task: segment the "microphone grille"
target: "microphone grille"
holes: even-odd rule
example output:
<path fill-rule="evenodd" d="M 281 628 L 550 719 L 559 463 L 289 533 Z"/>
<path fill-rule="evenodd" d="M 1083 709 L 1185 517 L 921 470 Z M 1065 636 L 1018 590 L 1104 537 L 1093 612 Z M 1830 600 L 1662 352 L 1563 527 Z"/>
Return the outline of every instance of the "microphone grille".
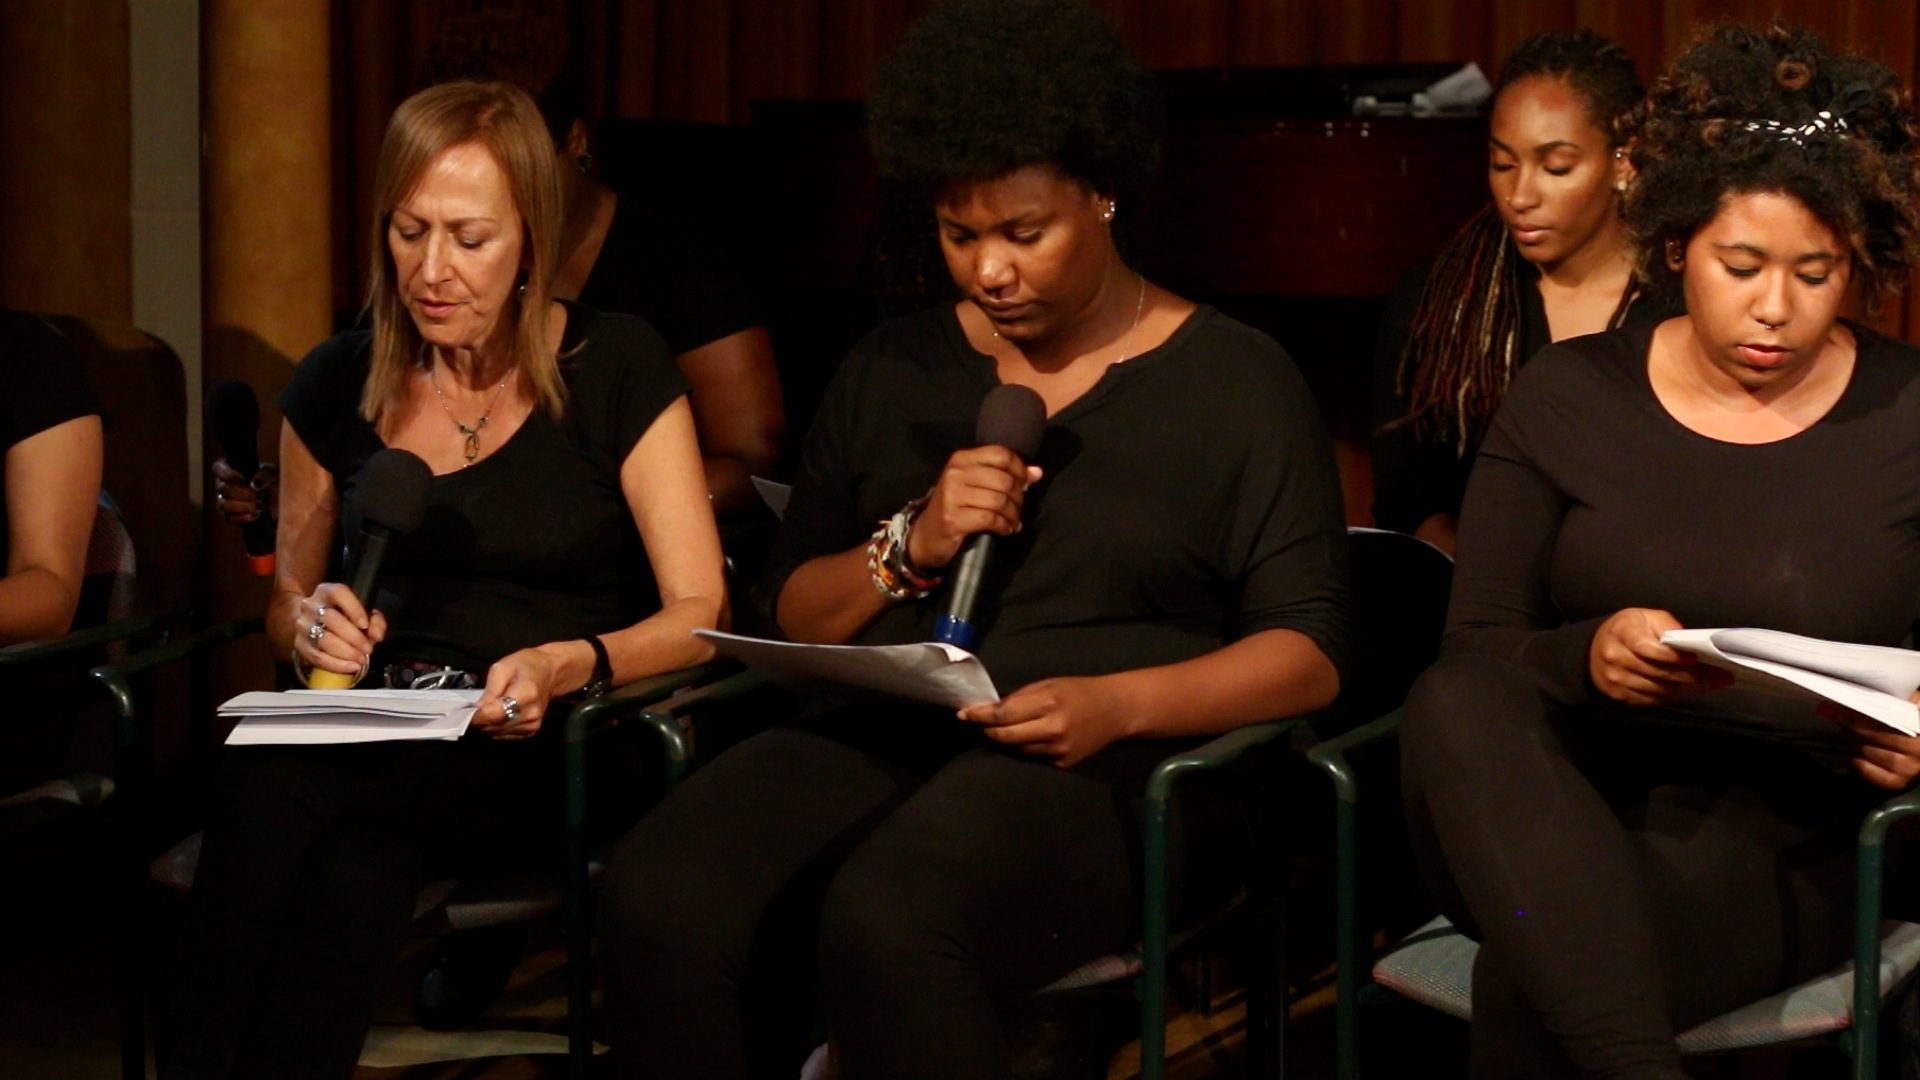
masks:
<path fill-rule="evenodd" d="M 361 468 L 357 481 L 355 497 L 362 517 L 367 523 L 384 527 L 398 534 L 409 533 L 418 527 L 424 515 L 428 493 L 432 480 L 431 470 L 421 458 L 407 451 L 390 448 L 372 454 Z"/>
<path fill-rule="evenodd" d="M 1038 451 L 1046 427 L 1046 411 L 1044 401 L 1029 387 L 1005 383 L 993 389 L 985 396 L 978 414 L 976 433 L 977 444 L 1006 446 L 1023 460 L 1030 461 Z"/>
<path fill-rule="evenodd" d="M 208 391 L 206 402 L 206 420 L 223 446 L 254 442 L 260 423 L 259 405 L 253 388 L 247 382 L 229 378 L 215 383 Z"/>

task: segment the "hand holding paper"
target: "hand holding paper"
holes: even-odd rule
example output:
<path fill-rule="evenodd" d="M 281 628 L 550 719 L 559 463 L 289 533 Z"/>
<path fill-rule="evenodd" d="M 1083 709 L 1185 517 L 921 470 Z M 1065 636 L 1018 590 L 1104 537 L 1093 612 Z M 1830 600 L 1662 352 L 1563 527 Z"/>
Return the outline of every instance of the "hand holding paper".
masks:
<path fill-rule="evenodd" d="M 1897 648 L 1826 641 L 1776 631 L 1753 629 L 1672 629 L 1661 635 L 1663 644 L 1698 657 L 1701 662 L 1730 673 L 1735 685 L 1808 700 L 1833 702 L 1909 736 L 1920 735 L 1920 711 L 1913 699 L 1920 686 L 1920 653 Z"/>
<path fill-rule="evenodd" d="M 1044 755 L 1063 768 L 1074 766 L 1126 734 L 1122 696 L 1113 693 L 1112 677 L 1065 677 L 1044 680 L 1024 687 L 999 702 L 973 705 L 960 710 L 959 719 L 983 725 L 987 737 L 1030 754 Z"/>

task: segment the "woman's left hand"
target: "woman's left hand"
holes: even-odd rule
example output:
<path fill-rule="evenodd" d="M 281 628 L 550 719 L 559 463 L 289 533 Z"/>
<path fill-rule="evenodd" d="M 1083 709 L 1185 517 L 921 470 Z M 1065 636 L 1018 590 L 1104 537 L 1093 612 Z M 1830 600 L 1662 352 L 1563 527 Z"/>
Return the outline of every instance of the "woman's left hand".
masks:
<path fill-rule="evenodd" d="M 547 653 L 535 647 L 512 653 L 493 664 L 489 669 L 484 692 L 470 725 L 500 739 L 530 738 L 539 731 L 551 698 L 556 676 L 555 660 Z M 507 705 L 509 698 L 515 704 L 510 717 Z"/>
<path fill-rule="evenodd" d="M 1920 778 L 1920 738 L 1907 736 L 1875 720 L 1842 707 L 1823 703 L 1820 713 L 1839 723 L 1848 734 L 1853 745 L 1852 765 L 1855 771 L 1870 783 L 1894 791 L 1904 790 Z M 1920 704 L 1920 692 L 1912 696 L 1916 704 Z"/>
<path fill-rule="evenodd" d="M 1126 697 L 1115 684 L 1113 676 L 1052 678 L 1029 684 L 997 703 L 972 705 L 958 711 L 960 719 L 983 725 L 987 737 L 1030 754 L 1049 756 L 1057 766 L 1072 767 L 1128 733 L 1125 715 Z"/>

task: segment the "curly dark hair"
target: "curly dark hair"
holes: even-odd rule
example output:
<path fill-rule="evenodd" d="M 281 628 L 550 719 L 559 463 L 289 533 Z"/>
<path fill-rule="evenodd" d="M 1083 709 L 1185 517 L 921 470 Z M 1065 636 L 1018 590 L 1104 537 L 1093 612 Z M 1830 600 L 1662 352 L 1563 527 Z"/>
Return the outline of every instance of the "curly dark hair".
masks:
<path fill-rule="evenodd" d="M 1638 177 L 1625 206 L 1626 225 L 1638 251 L 1639 274 L 1654 291 L 1670 298 L 1679 295 L 1680 277 L 1667 263 L 1668 245 L 1684 245 L 1717 214 L 1726 195 L 1769 192 L 1789 194 L 1844 238 L 1869 303 L 1903 285 L 1910 272 L 1920 227 L 1920 138 L 1910 94 L 1890 68 L 1862 57 L 1831 52 L 1822 37 L 1777 23 L 1763 31 L 1728 24 L 1714 30 L 1688 50 L 1658 82 L 1626 128 Z"/>
<path fill-rule="evenodd" d="M 939 5 L 918 21 L 875 76 L 868 103 L 868 132 L 882 176 L 927 199 L 954 184 L 994 178 L 1030 165 L 1052 165 L 1129 208 L 1139 206 L 1159 161 L 1161 106 L 1155 80 L 1135 59 L 1107 19 L 1081 0 L 957 0 Z"/>
<path fill-rule="evenodd" d="M 1586 27 L 1574 30 L 1539 33 L 1524 39 L 1503 61 L 1495 94 L 1523 79 L 1533 77 L 1564 78 L 1585 104 L 1590 122 L 1598 129 L 1608 134 L 1610 147 L 1621 145 L 1621 123 L 1646 95 L 1632 58 L 1617 44 Z"/>

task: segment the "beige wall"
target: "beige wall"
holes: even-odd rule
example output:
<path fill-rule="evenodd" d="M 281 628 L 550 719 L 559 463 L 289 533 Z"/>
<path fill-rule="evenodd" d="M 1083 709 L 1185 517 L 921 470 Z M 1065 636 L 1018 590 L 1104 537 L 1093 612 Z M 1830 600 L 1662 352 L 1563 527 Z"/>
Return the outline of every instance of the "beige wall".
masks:
<path fill-rule="evenodd" d="M 65 0 L 55 3 L 0 0 L 0 302 L 16 308 L 74 314 L 124 325 L 132 319 L 130 195 L 129 18 L 126 0 Z"/>

